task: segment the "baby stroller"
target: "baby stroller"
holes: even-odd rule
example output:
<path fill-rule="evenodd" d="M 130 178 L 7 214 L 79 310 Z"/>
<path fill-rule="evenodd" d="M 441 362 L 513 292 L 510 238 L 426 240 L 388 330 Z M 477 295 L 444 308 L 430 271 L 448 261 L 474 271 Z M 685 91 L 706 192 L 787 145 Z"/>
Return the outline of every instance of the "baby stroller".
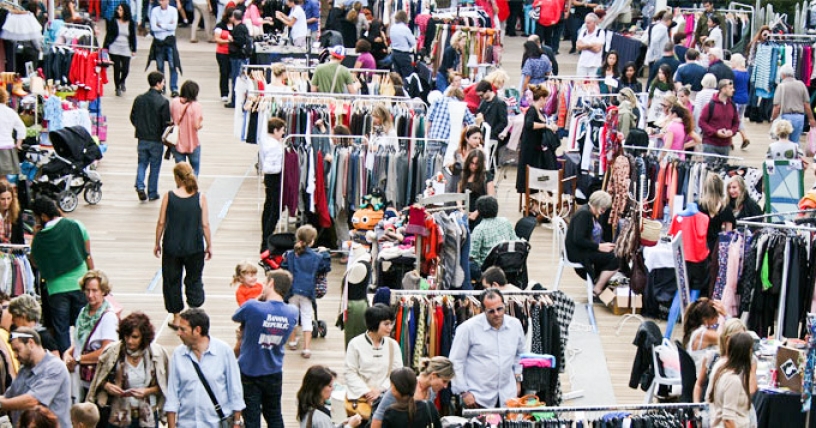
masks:
<path fill-rule="evenodd" d="M 259 265 L 262 266 L 265 272 L 275 270 L 280 268 L 284 254 L 288 251 L 294 249 L 295 239 L 295 234 L 291 233 L 277 233 L 270 236 L 267 242 L 267 250 L 261 253 Z M 316 320 L 316 316 L 313 321 L 312 338 L 320 337 L 325 338 L 327 334 L 327 326 L 324 320 Z M 315 299 L 313 305 L 314 314 L 317 314 L 317 304 Z"/>
<path fill-rule="evenodd" d="M 102 153 L 99 147 L 85 128 L 81 126 L 72 126 L 48 133 L 54 151 L 40 149 L 36 146 L 24 146 L 23 149 L 27 159 L 39 167 L 39 172 L 36 179 L 32 183 L 32 190 L 34 195 L 45 195 L 56 200 L 61 210 L 65 212 L 73 212 L 78 205 L 78 194 L 84 191 L 83 197 L 88 204 L 95 205 L 101 200 L 102 195 L 101 188 L 102 184 L 100 174 L 90 168 L 93 163 L 102 158 Z"/>

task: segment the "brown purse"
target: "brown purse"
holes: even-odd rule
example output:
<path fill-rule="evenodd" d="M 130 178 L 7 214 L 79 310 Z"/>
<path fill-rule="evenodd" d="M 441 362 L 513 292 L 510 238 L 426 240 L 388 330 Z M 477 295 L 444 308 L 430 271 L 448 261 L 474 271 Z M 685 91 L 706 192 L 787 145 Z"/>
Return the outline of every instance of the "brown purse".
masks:
<path fill-rule="evenodd" d="M 346 395 L 345 402 L 345 408 L 347 416 L 352 417 L 350 416 L 359 415 L 364 420 L 371 420 L 372 412 L 372 404 L 367 401 L 365 397 L 360 397 L 356 399 L 350 399 Z M 393 348 L 386 340 L 385 344 L 389 349 L 389 355 L 388 370 L 390 372 L 394 356 Z"/>

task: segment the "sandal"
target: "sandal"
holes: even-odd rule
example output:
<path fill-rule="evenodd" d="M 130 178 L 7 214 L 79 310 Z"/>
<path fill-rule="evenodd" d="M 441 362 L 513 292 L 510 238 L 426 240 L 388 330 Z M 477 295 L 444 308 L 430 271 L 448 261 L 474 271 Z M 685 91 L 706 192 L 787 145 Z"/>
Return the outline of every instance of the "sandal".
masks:
<path fill-rule="evenodd" d="M 172 323 L 172 321 L 168 321 L 167 326 L 174 331 L 178 331 L 179 327 L 179 325 L 175 324 Z"/>
<path fill-rule="evenodd" d="M 301 357 L 305 359 L 309 359 L 311 355 L 311 351 L 309 349 L 305 349 L 301 351 Z"/>
<path fill-rule="evenodd" d="M 288 345 L 291 351 L 292 350 L 298 350 L 299 340 L 298 338 L 297 340 L 288 342 Z"/>

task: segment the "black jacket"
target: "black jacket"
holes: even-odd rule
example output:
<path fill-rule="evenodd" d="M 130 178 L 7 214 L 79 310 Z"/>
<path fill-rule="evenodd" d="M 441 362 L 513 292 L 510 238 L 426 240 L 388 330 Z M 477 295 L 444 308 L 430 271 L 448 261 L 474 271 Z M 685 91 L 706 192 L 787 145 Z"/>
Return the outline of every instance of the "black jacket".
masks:
<path fill-rule="evenodd" d="M 646 321 L 641 324 L 636 334 L 633 344 L 638 347 L 630 376 L 629 387 L 635 389 L 640 386 L 642 390 L 646 391 L 651 384 L 654 377 L 654 371 L 652 353 L 652 347 L 662 344 L 662 334 L 659 327 L 653 321 Z"/>
<path fill-rule="evenodd" d="M 158 40 L 154 38 L 151 45 L 145 69 L 146 70 L 150 67 L 150 63 L 156 60 L 157 49 L 164 47 L 172 47 L 173 51 L 173 59 L 175 68 L 177 69 L 179 74 L 183 74 L 179 53 L 176 43 L 176 36 L 169 36 L 163 40 Z"/>
<path fill-rule="evenodd" d="M 106 21 L 106 34 L 103 45 L 103 48 L 108 49 L 111 44 L 114 43 L 119 34 L 119 29 L 117 19 L 115 18 Z M 136 35 L 136 30 L 135 21 L 132 19 L 128 22 L 129 32 L 128 40 L 131 52 L 136 52 L 137 48 Z"/>
<path fill-rule="evenodd" d="M 717 78 L 718 84 L 721 80 L 726 79 L 734 81 L 734 74 L 731 68 L 726 65 L 723 61 L 718 60 L 713 63 L 709 65 L 708 73 L 714 74 Z"/>
<path fill-rule="evenodd" d="M 130 120 L 135 128 L 135 137 L 140 140 L 161 142 L 164 130 L 171 121 L 169 102 L 159 91 L 152 88 L 135 98 L 130 116 Z"/>
<path fill-rule="evenodd" d="M 499 140 L 498 135 L 508 126 L 507 109 L 507 104 L 496 95 L 491 102 L 483 100 L 479 106 L 477 113 L 482 113 L 485 122 L 491 126 L 491 133 L 490 138 L 497 141 Z"/>
<path fill-rule="evenodd" d="M 229 57 L 232 59 L 246 59 L 247 57 L 244 51 L 244 47 L 250 42 L 250 37 L 248 29 L 243 23 L 234 26 L 230 34 L 232 35 L 233 41 L 229 43 Z"/>

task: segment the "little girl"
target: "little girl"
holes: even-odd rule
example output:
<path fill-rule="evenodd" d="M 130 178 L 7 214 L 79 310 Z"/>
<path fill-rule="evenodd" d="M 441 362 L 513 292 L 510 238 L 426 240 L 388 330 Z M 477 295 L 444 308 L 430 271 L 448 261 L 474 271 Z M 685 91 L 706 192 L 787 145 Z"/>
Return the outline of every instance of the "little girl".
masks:
<path fill-rule="evenodd" d="M 288 251 L 285 255 L 281 267 L 288 270 L 293 276 L 292 286 L 288 298 L 288 303 L 298 307 L 300 314 L 300 322 L 304 343 L 301 353 L 302 358 L 310 358 L 311 354 L 310 347 L 313 326 L 312 322 L 314 314 L 315 286 L 315 281 L 318 274 L 328 272 L 332 269 L 329 253 L 322 248 L 317 252 L 311 249 L 317 236 L 317 230 L 308 224 L 297 229 L 296 234 L 296 242 L 293 250 Z M 297 333 L 293 330 L 289 345 L 290 349 L 296 350 L 298 346 Z"/>
<path fill-rule="evenodd" d="M 235 294 L 238 305 L 241 306 L 248 300 L 257 298 L 262 292 L 263 288 L 263 284 L 257 282 L 258 267 L 247 261 L 242 261 L 236 265 L 231 286 L 237 286 Z"/>

